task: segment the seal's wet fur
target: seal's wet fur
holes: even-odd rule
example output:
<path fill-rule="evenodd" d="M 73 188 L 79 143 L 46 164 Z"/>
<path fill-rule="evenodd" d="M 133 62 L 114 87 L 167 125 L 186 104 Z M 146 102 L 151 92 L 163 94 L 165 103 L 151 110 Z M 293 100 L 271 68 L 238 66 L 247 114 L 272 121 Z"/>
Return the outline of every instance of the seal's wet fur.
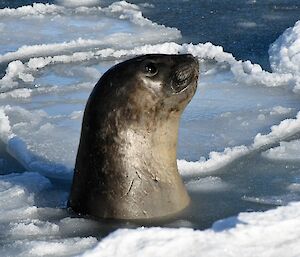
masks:
<path fill-rule="evenodd" d="M 179 121 L 182 112 L 196 91 L 199 68 L 198 62 L 192 55 L 166 55 L 155 54 L 136 57 L 116 65 L 109 70 L 103 75 L 94 88 L 88 100 L 84 114 L 80 142 L 78 150 L 72 187 L 69 202 L 69 206 L 76 212 L 103 218 L 128 219 L 145 219 L 161 217 L 173 214 L 185 208 L 189 202 L 189 198 L 177 169 L 176 152 Z"/>

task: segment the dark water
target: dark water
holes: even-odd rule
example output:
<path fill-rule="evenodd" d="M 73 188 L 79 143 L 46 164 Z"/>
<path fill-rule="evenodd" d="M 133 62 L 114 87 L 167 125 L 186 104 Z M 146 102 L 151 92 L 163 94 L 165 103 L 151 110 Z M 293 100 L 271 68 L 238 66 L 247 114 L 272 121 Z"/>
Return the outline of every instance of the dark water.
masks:
<path fill-rule="evenodd" d="M 16 8 L 21 6 L 30 5 L 33 3 L 54 3 L 54 1 L 46 1 L 41 0 L 37 1 L 27 0 L 1 0 L 0 3 L 0 8 L 2 9 L 8 7 L 12 8 Z"/>
<path fill-rule="evenodd" d="M 293 26 L 296 21 L 300 19 L 300 1 L 294 0 L 265 0 L 261 1 L 249 0 L 241 0 L 237 1 L 227 0 L 199 0 L 195 1 L 189 0 L 171 0 L 167 1 L 153 0 L 149 0 L 147 2 L 153 4 L 154 8 L 145 10 L 144 14 L 152 20 L 165 25 L 178 28 L 182 33 L 184 42 L 191 42 L 196 43 L 211 42 L 215 45 L 223 46 L 224 50 L 233 54 L 237 59 L 250 60 L 261 65 L 269 71 L 268 51 L 269 45 L 275 41 L 283 32 L 287 28 Z M 132 0 L 133 3 L 141 3 L 145 0 Z"/>
<path fill-rule="evenodd" d="M 153 0 L 148 0 L 147 3 L 153 4 L 154 8 L 144 8 L 143 14 L 151 20 L 164 25 L 178 28 L 182 33 L 183 37 L 182 42 L 188 42 L 199 43 L 211 42 L 215 45 L 219 45 L 223 47 L 225 51 L 233 54 L 237 59 L 246 60 L 250 60 L 254 63 L 258 63 L 266 70 L 270 70 L 268 50 L 270 45 L 289 27 L 294 26 L 295 22 L 300 19 L 300 1 L 294 0 L 265 0 L 261 1 L 251 0 L 239 0 L 235 1 L 229 0 L 171 0 L 167 1 Z M 141 4 L 145 2 L 144 0 L 131 0 L 130 2 L 137 4 Z"/>

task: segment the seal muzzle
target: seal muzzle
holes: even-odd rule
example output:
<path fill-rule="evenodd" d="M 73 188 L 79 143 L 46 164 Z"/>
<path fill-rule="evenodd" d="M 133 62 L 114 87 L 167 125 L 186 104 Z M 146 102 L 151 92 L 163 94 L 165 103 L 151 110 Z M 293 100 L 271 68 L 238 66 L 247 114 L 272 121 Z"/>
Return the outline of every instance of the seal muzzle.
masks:
<path fill-rule="evenodd" d="M 188 55 L 181 55 L 180 57 L 181 61 L 180 62 L 174 69 L 175 70 L 174 75 L 171 80 L 171 87 L 174 93 L 177 94 L 185 90 L 196 78 L 197 81 L 198 75 L 199 64 L 197 59 L 191 55 L 187 54 Z"/>

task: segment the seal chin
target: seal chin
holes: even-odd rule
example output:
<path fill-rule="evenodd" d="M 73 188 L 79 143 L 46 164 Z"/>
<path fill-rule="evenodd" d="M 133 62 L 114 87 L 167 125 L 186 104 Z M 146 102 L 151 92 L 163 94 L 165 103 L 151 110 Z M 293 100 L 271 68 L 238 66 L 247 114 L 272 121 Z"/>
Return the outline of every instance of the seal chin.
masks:
<path fill-rule="evenodd" d="M 194 81 L 197 81 L 199 72 L 199 64 L 197 59 L 191 55 L 187 54 L 189 55 L 182 55 L 185 57 L 183 62 L 176 66 L 174 70 L 175 70 L 170 84 L 172 91 L 173 94 L 180 94 L 193 84 Z"/>

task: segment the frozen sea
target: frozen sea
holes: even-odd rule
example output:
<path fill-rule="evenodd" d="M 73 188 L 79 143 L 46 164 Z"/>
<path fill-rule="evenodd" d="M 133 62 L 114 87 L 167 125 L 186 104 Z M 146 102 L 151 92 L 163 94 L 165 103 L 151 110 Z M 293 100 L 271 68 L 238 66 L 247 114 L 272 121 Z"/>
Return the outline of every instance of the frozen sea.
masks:
<path fill-rule="evenodd" d="M 295 0 L 241 1 L 173 0 L 167 1 L 151 0 L 145 1 L 69 0 L 45 1 L 0 1 L 0 210 L 0 256 L 230 256 L 300 256 L 300 20 L 300 3 Z M 108 222 L 75 215 L 65 209 L 72 177 L 83 111 L 88 95 L 99 78 L 112 65 L 137 55 L 148 53 L 191 53 L 198 58 L 201 66 L 198 90 L 181 118 L 178 152 L 178 166 L 193 203 L 176 217 L 151 224 L 135 224 L 127 222 Z"/>

